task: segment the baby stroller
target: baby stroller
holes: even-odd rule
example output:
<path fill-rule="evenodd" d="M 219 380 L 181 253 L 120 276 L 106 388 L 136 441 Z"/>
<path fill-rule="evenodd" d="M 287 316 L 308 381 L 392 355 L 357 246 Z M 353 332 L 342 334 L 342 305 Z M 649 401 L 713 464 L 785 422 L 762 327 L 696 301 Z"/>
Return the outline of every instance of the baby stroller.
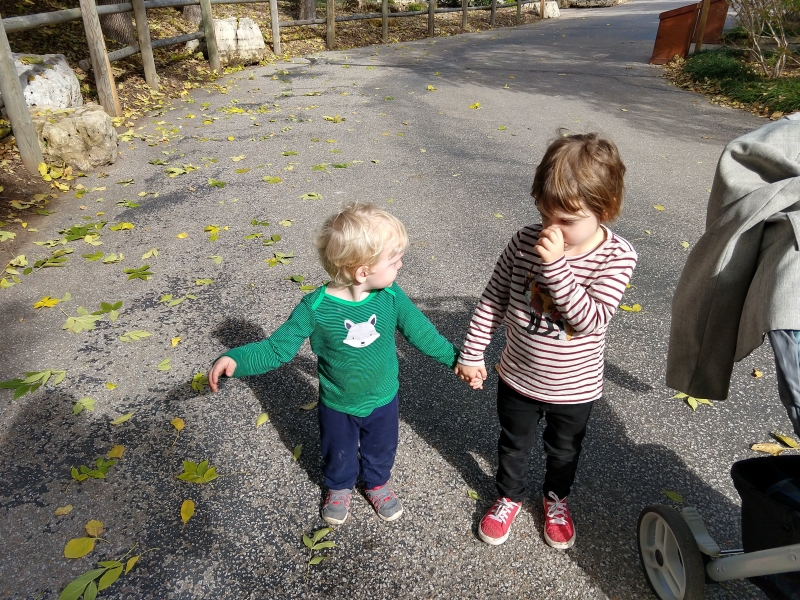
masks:
<path fill-rule="evenodd" d="M 661 600 L 695 600 L 703 598 L 705 584 L 749 577 L 772 600 L 800 600 L 800 455 L 746 459 L 733 464 L 731 471 L 734 484 L 742 500 L 742 534 L 743 550 L 721 550 L 709 534 L 699 513 L 695 508 L 687 507 L 680 512 L 668 505 L 649 505 L 640 513 L 637 530 L 639 552 L 645 574 L 653 590 Z"/>

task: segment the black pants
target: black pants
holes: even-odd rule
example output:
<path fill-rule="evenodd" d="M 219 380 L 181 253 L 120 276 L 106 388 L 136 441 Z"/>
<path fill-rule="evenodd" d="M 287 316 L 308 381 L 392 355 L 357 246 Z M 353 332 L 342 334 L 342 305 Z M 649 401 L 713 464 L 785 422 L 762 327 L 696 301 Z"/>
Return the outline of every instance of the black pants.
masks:
<path fill-rule="evenodd" d="M 501 378 L 498 385 L 497 408 L 502 430 L 498 444 L 499 465 L 496 478 L 497 489 L 501 497 L 507 497 L 516 502 L 522 501 L 524 497 L 528 458 L 534 443 L 539 421 L 546 416 L 546 425 L 543 435 L 544 448 L 547 455 L 547 465 L 543 488 L 546 497 L 552 490 L 560 499 L 567 496 L 575 479 L 581 448 L 593 402 L 574 404 L 557 404 L 543 402 L 526 397 L 511 389 Z"/>

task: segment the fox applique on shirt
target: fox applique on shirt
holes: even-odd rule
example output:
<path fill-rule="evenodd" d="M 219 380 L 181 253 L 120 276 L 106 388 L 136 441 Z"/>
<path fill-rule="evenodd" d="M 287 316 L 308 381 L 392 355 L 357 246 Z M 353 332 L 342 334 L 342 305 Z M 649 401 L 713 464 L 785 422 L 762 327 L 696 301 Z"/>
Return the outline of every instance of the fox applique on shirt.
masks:
<path fill-rule="evenodd" d="M 299 350 L 306 338 L 310 341 L 312 351 L 317 355 L 320 401 L 329 408 L 358 417 L 368 416 L 374 410 L 391 402 L 397 393 L 399 369 L 394 331 L 399 331 L 409 343 L 425 354 L 451 368 L 455 365 L 457 352 L 451 343 L 441 336 L 433 325 L 395 282 L 391 287 L 372 291 L 365 299 L 358 302 L 349 301 L 327 294 L 324 286 L 305 296 L 286 321 L 267 339 L 230 350 L 222 355 L 231 357 L 237 363 L 234 378 L 265 373 L 291 360 Z"/>

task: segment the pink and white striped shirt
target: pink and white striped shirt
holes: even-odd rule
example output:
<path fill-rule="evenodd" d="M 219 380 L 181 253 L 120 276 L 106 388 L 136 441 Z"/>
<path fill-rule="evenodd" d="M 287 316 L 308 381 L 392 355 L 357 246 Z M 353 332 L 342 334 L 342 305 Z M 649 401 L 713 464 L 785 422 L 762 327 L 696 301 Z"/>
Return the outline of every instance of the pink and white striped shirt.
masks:
<path fill-rule="evenodd" d="M 535 248 L 542 226 L 537 223 L 523 228 L 516 233 L 498 260 L 492 276 L 475 310 L 460 354 L 459 363 L 469 366 L 484 365 L 484 352 L 497 328 L 505 321 L 507 342 L 502 354 L 498 373 L 510 387 L 525 396 L 550 403 L 585 403 L 602 397 L 603 383 L 605 336 L 610 320 L 617 308 L 637 262 L 637 255 L 631 244 L 606 228 L 606 239 L 597 248 L 581 256 L 562 257 L 551 263 L 543 263 Z"/>

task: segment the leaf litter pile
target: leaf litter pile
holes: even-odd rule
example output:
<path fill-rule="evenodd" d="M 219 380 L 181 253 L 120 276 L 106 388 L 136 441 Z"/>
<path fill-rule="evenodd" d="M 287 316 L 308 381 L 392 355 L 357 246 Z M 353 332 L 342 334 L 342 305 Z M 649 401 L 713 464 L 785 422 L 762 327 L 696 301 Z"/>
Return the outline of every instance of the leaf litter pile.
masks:
<path fill-rule="evenodd" d="M 285 296 L 292 305 L 322 282 L 316 259 L 293 233 L 306 217 L 336 207 L 332 181 L 365 170 L 375 179 L 392 171 L 392 154 L 362 155 L 361 145 L 342 142 L 347 128 L 358 127 L 358 115 L 319 106 L 349 92 L 308 79 L 295 90 L 292 81 L 312 68 L 280 65 L 235 76 L 262 79 L 242 97 L 236 78 L 221 77 L 206 91 L 178 93 L 179 101 L 140 105 L 141 114 L 130 113 L 121 136 L 122 161 L 91 176 L 52 165 L 42 165 L 43 192 L 15 197 L 0 218 L 0 246 L 10 257 L 0 277 L 0 300 L 16 318 L 4 322 L 10 339 L 25 328 L 35 327 L 38 352 L 14 352 L 25 360 L 5 360 L 7 379 L 0 384 L 6 417 L 25 423 L 17 438 L 30 444 L 44 492 L 32 512 L 59 537 L 60 562 L 53 562 L 50 594 L 63 600 L 94 597 L 113 586 L 137 590 L 137 570 L 196 538 L 223 509 L 225 494 L 243 495 L 252 465 L 238 473 L 219 447 L 204 437 L 217 423 L 200 415 L 210 407 L 206 360 L 215 356 L 205 322 L 221 301 L 223 291 L 232 279 L 226 269 L 248 269 L 251 282 L 232 291 L 237 300 L 255 288 L 255 281 L 267 280 L 269 293 Z M 333 530 L 324 528 L 295 537 L 307 553 L 301 568 L 307 580 L 311 568 L 331 559 Z M 188 216 L 178 223 L 158 216 L 166 198 L 217 207 L 214 215 L 203 222 Z M 254 401 L 244 421 L 251 440 L 262 440 L 272 432 L 270 416 Z M 387 81 L 369 102 L 384 118 L 404 92 Z M 125 173 L 125 153 L 147 153 L 148 175 L 143 178 Z M 290 465 L 304 460 L 303 447 L 314 440 L 298 438 L 287 442 L 282 460 Z M 54 456 L 48 443 L 53 428 L 61 428 L 73 443 Z M 401 118 L 390 125 L 400 146 L 414 127 Z M 477 99 L 462 106 L 463 113 L 487 114 L 493 107 Z M 313 422 L 317 402 L 296 405 L 298 418 Z M 414 93 L 443 95 L 445 85 L 422 84 Z M 637 302 L 621 307 L 630 319 L 648 311 Z M 158 534 L 145 535 L 135 520 L 152 521 Z M 706 401 L 676 395 L 695 410 Z M 234 194 L 244 186 L 252 192 L 246 203 Z M 11 480 L 12 487 L 31 490 L 31 482 Z M 774 434 L 783 451 L 792 438 Z M 507 126 L 494 124 L 491 129 L 514 135 Z M 481 500 L 474 490 L 465 491 L 468 499 Z M 186 155 L 199 146 L 201 156 Z M 119 509 L 120 495 L 130 499 Z"/>

